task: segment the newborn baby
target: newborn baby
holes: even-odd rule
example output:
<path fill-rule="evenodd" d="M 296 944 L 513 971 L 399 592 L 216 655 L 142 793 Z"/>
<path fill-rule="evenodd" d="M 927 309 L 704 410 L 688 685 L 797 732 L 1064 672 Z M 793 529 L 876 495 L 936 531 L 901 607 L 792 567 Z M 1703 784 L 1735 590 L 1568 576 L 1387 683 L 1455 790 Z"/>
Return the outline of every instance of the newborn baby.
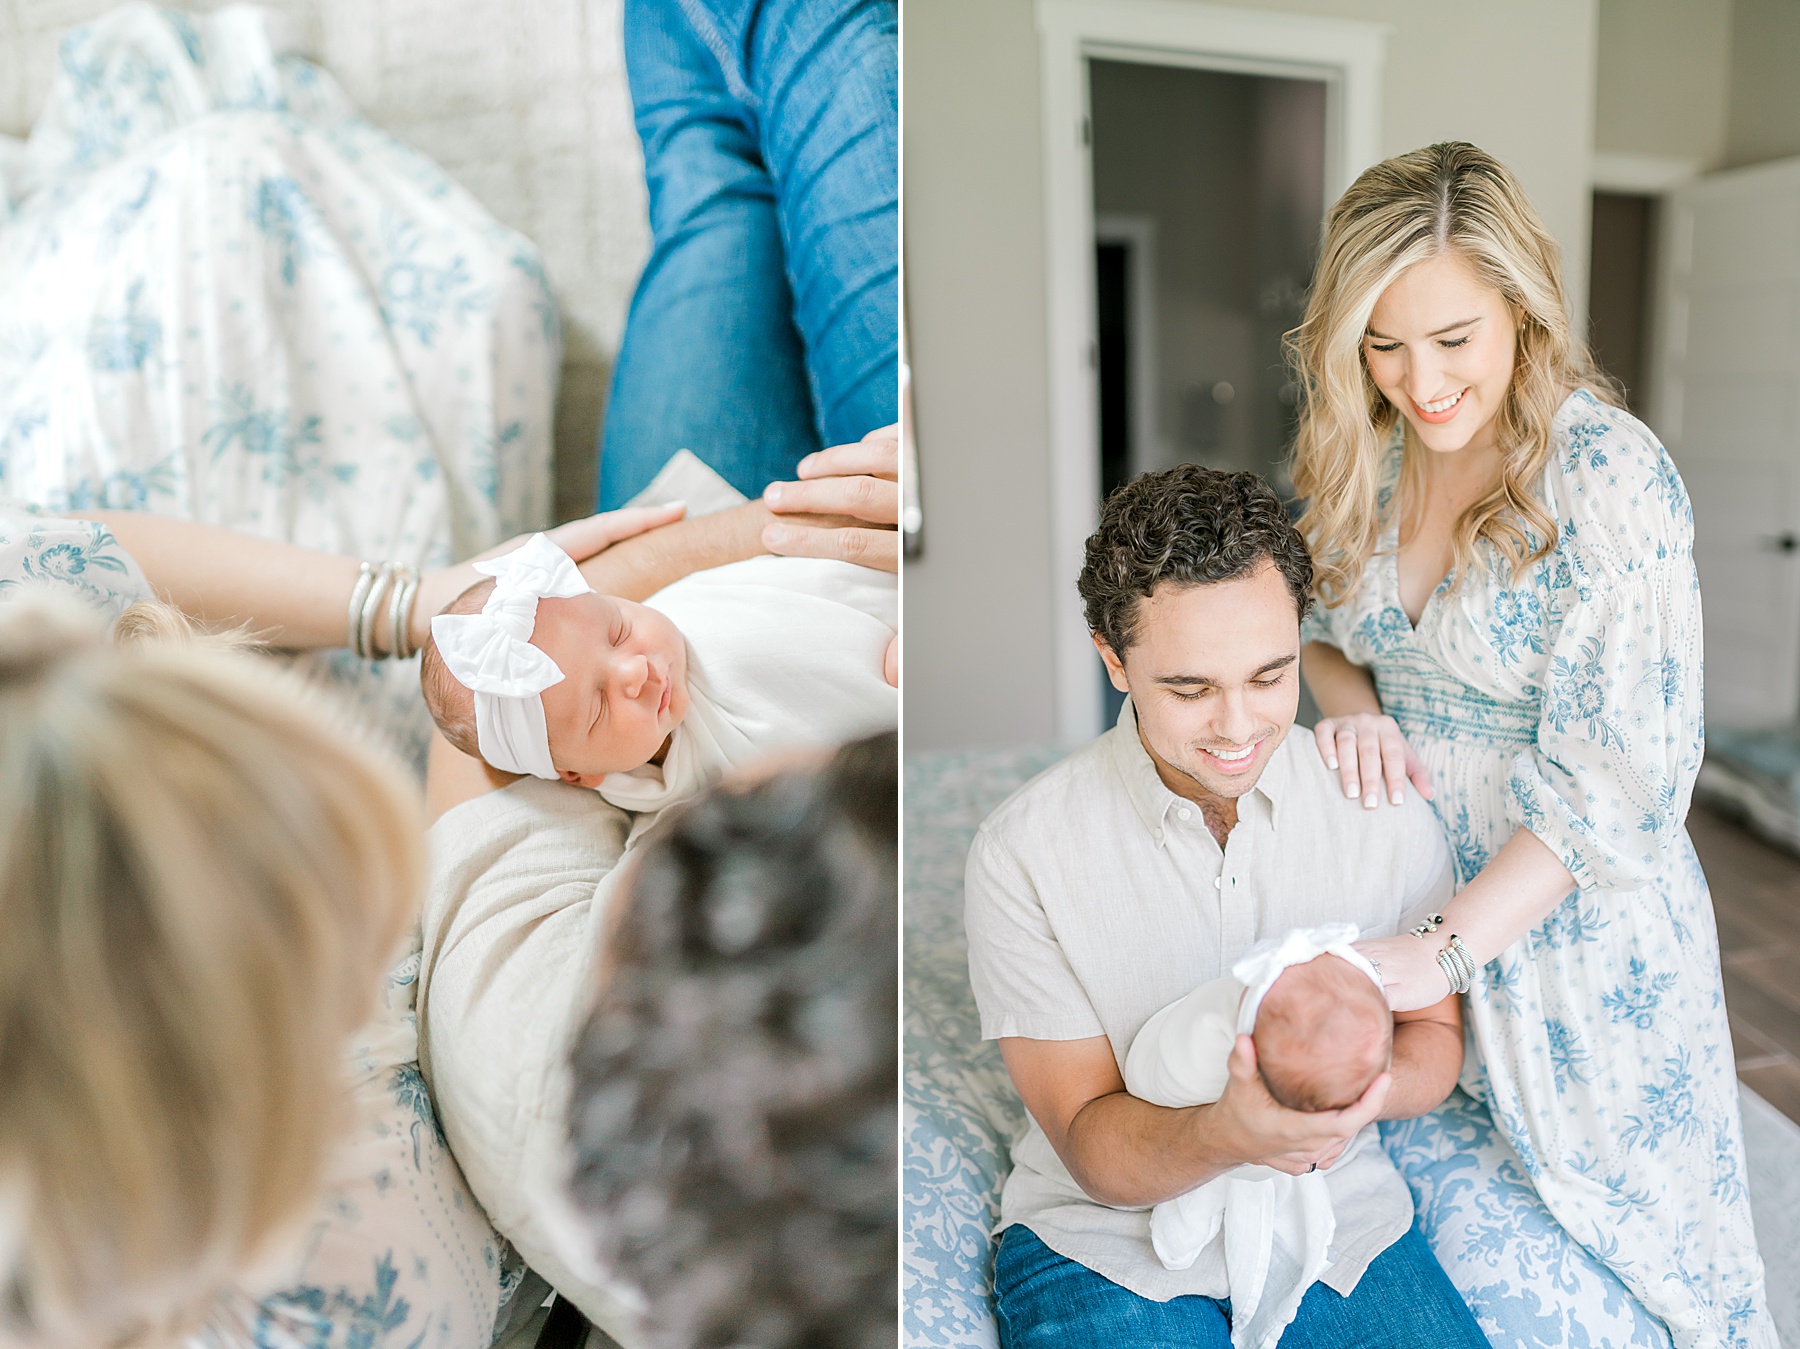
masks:
<path fill-rule="evenodd" d="M 512 553 L 475 566 L 493 578 L 475 584 L 434 619 L 421 664 L 421 686 L 432 717 L 451 745 L 498 768 L 589 787 L 626 810 L 654 811 L 696 794 L 730 770 L 782 749 L 838 744 L 897 724 L 897 692 L 882 677 L 884 653 L 897 625 L 895 578 L 847 563 L 766 556 L 693 574 L 639 604 L 592 592 L 569 557 L 540 533 Z"/>
<path fill-rule="evenodd" d="M 1280 1105 L 1302 1112 L 1341 1109 L 1355 1103 L 1390 1062 L 1393 1020 L 1375 970 L 1352 946 L 1357 929 L 1335 923 L 1256 944 L 1224 977 L 1207 983 L 1150 1017 L 1133 1041 L 1123 1070 L 1128 1091 L 1141 1099 L 1169 1107 L 1187 1107 L 1219 1100 L 1228 1080 L 1227 1062 L 1239 1033 L 1251 1034 L 1262 1084 Z M 1167 1269 L 1186 1269 L 1222 1231 L 1236 1349 L 1270 1349 L 1290 1323 L 1307 1289 L 1328 1266 L 1335 1223 L 1325 1173 L 1291 1177 L 1271 1168 L 1249 1164 L 1153 1208 L 1151 1223 L 1152 1246 Z"/>

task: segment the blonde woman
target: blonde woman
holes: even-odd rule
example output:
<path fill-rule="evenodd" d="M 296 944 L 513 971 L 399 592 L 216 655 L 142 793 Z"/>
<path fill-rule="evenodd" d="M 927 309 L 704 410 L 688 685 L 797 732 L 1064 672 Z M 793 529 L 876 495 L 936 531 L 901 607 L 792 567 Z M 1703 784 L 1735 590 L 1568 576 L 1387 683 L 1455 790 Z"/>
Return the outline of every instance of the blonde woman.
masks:
<path fill-rule="evenodd" d="M 77 522 L 40 522 L 6 541 L 7 589 L 52 581 L 67 593 L 0 605 L 0 1267 L 0 1345 L 55 1349 L 103 1344 L 250 1346 L 405 1343 L 478 1349 L 489 1342 L 505 1288 L 504 1252 L 442 1145 L 416 1071 L 406 965 L 383 983 L 414 917 L 425 868 L 416 788 L 338 733 L 284 677 L 254 658 L 175 639 L 186 627 L 174 610 L 128 610 L 120 626 L 139 640 L 115 646 L 100 618 L 73 596 L 114 604 L 73 584 L 93 572 L 99 585 L 128 579 L 129 563 Z"/>
<path fill-rule="evenodd" d="M 1453 142 L 1395 158 L 1366 171 L 1331 210 L 1311 303 L 1291 342 L 1307 395 L 1292 465 L 1323 601 L 1308 629 L 1304 673 L 1324 716 L 1315 733 L 1326 762 L 1371 809 L 1411 779 L 1435 804 L 1457 852 L 1461 889 L 1435 925 L 1362 945 L 1382 969 L 1395 1010 L 1419 1008 L 1465 986 L 1472 1047 L 1460 1094 L 1440 1113 L 1389 1132 L 1439 1256 L 1495 1342 L 1774 1346 L 1744 1179 L 1736 1085 L 1708 889 L 1682 825 L 1701 754 L 1701 630 L 1689 504 L 1673 464 L 1650 430 L 1623 409 L 1568 322 L 1556 246 L 1509 170 L 1475 147 Z"/>

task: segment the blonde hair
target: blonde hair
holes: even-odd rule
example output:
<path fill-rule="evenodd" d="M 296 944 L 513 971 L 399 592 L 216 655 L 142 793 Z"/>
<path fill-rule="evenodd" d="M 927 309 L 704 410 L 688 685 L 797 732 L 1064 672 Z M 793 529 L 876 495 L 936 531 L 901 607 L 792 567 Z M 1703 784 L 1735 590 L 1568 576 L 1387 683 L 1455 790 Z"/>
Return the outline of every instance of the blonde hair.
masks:
<path fill-rule="evenodd" d="M 1318 594 L 1328 606 L 1345 600 L 1374 552 L 1384 520 L 1380 500 L 1382 453 L 1400 415 L 1367 373 L 1363 336 L 1378 298 L 1407 268 L 1449 252 L 1461 258 L 1505 299 L 1518 321 L 1514 375 L 1496 421 L 1504 462 L 1499 484 L 1465 511 L 1453 531 L 1454 565 L 1459 580 L 1474 558 L 1477 539 L 1487 539 L 1509 563 L 1515 577 L 1556 545 L 1557 526 L 1535 491 L 1551 451 L 1554 414 L 1571 389 L 1584 388 L 1616 404 L 1617 390 L 1595 365 L 1584 340 L 1571 329 L 1560 277 L 1560 251 L 1510 170 L 1474 145 L 1448 141 L 1390 159 L 1365 171 L 1327 213 L 1322 251 L 1305 316 L 1285 340 L 1303 392 L 1303 409 L 1290 467 L 1297 492 L 1307 503 L 1298 523 L 1313 552 Z M 1402 488 L 1388 505 L 1418 498 L 1416 453 L 1403 459 Z"/>
<path fill-rule="evenodd" d="M 396 772 L 342 737 L 274 667 L 182 638 L 180 616 L 143 610 L 122 624 L 133 643 L 115 647 L 86 612 L 48 598 L 19 598 L 0 609 L 0 1083 L 0 1340 L 42 1345 L 119 1343 L 167 1338 L 205 1318 L 218 1295 L 307 1215 L 340 1123 L 347 1036 L 366 1019 L 423 885 L 422 818 Z"/>

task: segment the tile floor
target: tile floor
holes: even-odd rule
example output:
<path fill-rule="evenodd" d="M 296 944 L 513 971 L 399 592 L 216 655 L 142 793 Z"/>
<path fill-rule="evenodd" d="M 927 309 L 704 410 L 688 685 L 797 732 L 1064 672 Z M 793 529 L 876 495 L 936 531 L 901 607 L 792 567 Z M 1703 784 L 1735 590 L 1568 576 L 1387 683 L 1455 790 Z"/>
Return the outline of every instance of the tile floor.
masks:
<path fill-rule="evenodd" d="M 1800 858 L 1762 842 L 1737 824 L 1698 805 L 1689 815 L 1688 828 L 1709 882 L 1717 916 L 1727 1005 L 1740 1078 L 1790 1119 L 1800 1123 Z"/>

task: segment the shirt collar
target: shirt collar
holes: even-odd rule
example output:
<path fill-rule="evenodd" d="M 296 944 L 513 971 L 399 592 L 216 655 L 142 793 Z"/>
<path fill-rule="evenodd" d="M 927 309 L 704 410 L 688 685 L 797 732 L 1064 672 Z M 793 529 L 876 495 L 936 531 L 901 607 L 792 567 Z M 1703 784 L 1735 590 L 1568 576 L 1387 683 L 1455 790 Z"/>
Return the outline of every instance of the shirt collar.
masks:
<path fill-rule="evenodd" d="M 1134 706 L 1128 695 L 1111 736 L 1115 761 L 1133 808 L 1160 847 L 1163 841 L 1168 811 L 1187 802 L 1166 787 L 1139 736 Z M 1279 826 L 1279 800 L 1288 792 L 1290 779 L 1285 740 L 1271 757 L 1255 787 L 1240 800 L 1240 819 L 1247 803 L 1253 811 L 1258 800 L 1272 830 Z"/>

